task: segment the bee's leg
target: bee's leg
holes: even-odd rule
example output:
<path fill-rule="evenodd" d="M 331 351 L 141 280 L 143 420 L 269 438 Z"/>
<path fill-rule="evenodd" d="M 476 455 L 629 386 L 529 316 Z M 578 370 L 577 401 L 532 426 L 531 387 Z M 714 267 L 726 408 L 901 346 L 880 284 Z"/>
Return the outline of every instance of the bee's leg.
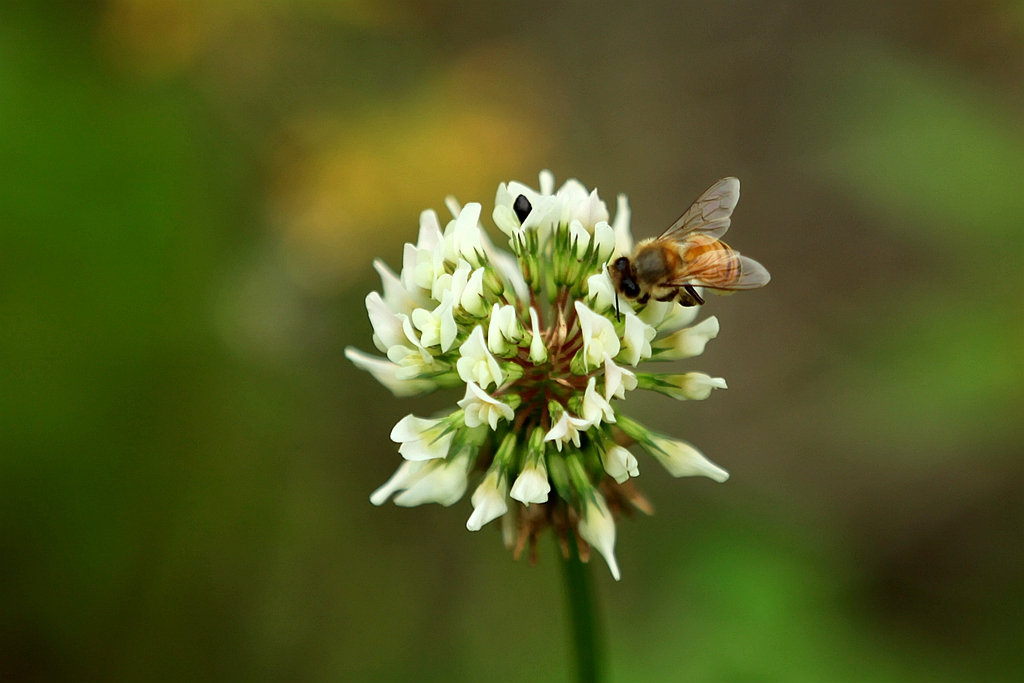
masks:
<path fill-rule="evenodd" d="M 680 303 L 685 306 L 703 305 L 705 301 L 695 289 L 692 285 L 686 284 L 680 291 Z M 689 302 L 689 303 L 682 301 L 684 291 Z"/>
<path fill-rule="evenodd" d="M 685 307 L 691 307 L 699 305 L 696 299 L 684 288 L 680 288 L 677 292 L 678 298 L 678 302 Z"/>
<path fill-rule="evenodd" d="M 647 304 L 650 298 L 650 294 L 645 292 L 642 296 L 637 299 L 637 303 L 641 305 Z"/>

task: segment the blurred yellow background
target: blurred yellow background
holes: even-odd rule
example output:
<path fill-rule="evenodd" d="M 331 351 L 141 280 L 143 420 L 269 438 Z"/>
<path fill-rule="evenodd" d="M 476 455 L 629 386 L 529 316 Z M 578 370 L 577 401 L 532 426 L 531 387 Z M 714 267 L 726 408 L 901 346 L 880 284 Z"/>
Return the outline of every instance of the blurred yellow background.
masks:
<path fill-rule="evenodd" d="M 451 508 L 373 508 L 367 497 L 400 463 L 388 430 L 405 413 L 429 414 L 453 396 L 397 400 L 342 358 L 345 345 L 372 347 L 362 298 L 379 285 L 370 263 L 378 255 L 397 268 L 423 208 L 444 209 L 445 194 L 491 206 L 498 181 L 517 179 L 533 184 L 542 167 L 631 201 L 635 235 L 654 236 L 717 178 L 734 174 L 744 182 L 731 242 L 769 267 L 774 279 L 767 289 L 708 302 L 724 329 L 702 357 L 680 365 L 727 377 L 730 389 L 694 405 L 636 393 L 625 409 L 692 442 L 733 474 L 728 484 L 675 479 L 643 459 L 641 484 L 658 509 L 655 517 L 622 521 L 617 552 L 624 580 L 596 571 L 614 681 L 1000 682 L 1024 677 L 1024 8 L 1017 1 L 530 3 L 286 0 L 113 0 L 69 2 L 6 0 L 0 11 L 0 681 L 563 681 L 569 675 L 558 567 L 550 541 L 537 568 L 510 559 L 495 528 L 467 533 L 468 499 Z"/>

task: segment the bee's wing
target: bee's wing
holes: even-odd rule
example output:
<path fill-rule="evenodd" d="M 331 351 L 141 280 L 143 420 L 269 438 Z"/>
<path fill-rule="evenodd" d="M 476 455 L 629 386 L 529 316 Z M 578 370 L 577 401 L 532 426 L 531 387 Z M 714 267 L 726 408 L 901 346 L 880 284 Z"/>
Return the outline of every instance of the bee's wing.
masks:
<path fill-rule="evenodd" d="M 729 177 L 717 182 L 700 196 L 681 217 L 656 239 L 661 240 L 680 241 L 687 235 L 696 231 L 717 239 L 726 233 L 731 223 L 731 215 L 739 199 L 740 184 L 737 178 Z"/>
<path fill-rule="evenodd" d="M 767 269 L 758 262 L 727 247 L 703 253 L 685 267 L 685 271 L 665 285 L 682 287 L 687 284 L 727 291 L 746 290 L 762 287 L 770 281 L 771 277 Z"/>

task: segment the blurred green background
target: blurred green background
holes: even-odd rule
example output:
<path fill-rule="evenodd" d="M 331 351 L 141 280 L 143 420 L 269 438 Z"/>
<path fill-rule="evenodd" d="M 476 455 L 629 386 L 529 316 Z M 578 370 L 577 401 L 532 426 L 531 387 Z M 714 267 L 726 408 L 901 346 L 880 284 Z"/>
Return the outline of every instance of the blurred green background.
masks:
<path fill-rule="evenodd" d="M 595 564 L 614 682 L 1019 681 L 1024 674 L 1024 11 L 1021 2 L 653 2 L 480 3 L 469 0 L 230 0 L 102 0 L 37 3 L 0 2 L 0 681 L 563 681 L 568 677 L 559 569 L 550 540 L 537 567 L 512 562 L 495 527 L 472 535 L 463 527 L 471 506 L 374 509 L 367 497 L 400 463 L 388 431 L 406 413 L 426 414 L 457 397 L 397 400 L 342 358 L 346 344 L 372 349 L 362 298 L 379 284 L 369 262 L 379 254 L 395 267 L 424 207 L 443 211 L 445 194 L 491 206 L 497 181 L 534 181 L 541 167 L 631 199 L 636 235 L 654 235 L 715 179 L 736 174 L 744 184 L 732 241 L 771 269 L 774 281 L 764 290 L 708 302 L 724 329 L 703 357 L 680 365 L 727 377 L 730 389 L 696 405 L 638 394 L 626 408 L 693 442 L 733 474 L 728 484 L 673 479 L 647 459 L 640 480 L 658 514 L 619 525 L 620 584 Z"/>

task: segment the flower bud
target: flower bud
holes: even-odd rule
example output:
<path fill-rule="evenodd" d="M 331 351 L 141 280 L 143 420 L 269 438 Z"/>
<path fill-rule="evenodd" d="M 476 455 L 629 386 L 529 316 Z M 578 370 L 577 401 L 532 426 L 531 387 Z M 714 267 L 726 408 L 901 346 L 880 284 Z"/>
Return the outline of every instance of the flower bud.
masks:
<path fill-rule="evenodd" d="M 540 332 L 538 314 L 532 306 L 529 310 L 531 323 L 532 339 L 530 345 L 529 360 L 536 365 L 546 362 L 548 357 L 547 350 Z"/>
<path fill-rule="evenodd" d="M 622 577 L 614 554 L 614 548 L 616 540 L 616 528 L 614 520 L 602 495 L 594 489 L 591 497 L 584 501 L 582 517 L 578 526 L 580 537 L 597 550 L 604 558 L 616 582 Z"/>
<path fill-rule="evenodd" d="M 548 474 L 542 452 L 532 457 L 528 456 L 511 490 L 510 497 L 527 505 L 533 503 L 543 504 L 547 502 L 551 487 L 548 481 Z M 536 432 L 544 433 L 539 428 Z"/>
<path fill-rule="evenodd" d="M 484 294 L 484 288 L 483 281 L 485 268 L 478 268 L 472 273 L 462 294 L 460 300 L 461 305 L 464 310 L 474 316 L 478 317 L 482 317 L 486 315 L 488 311 Z"/>
<path fill-rule="evenodd" d="M 576 259 L 583 259 L 587 253 L 590 243 L 590 235 L 583 226 L 579 220 L 573 220 L 569 228 L 570 248 Z"/>
<path fill-rule="evenodd" d="M 709 397 L 713 389 L 727 389 L 727 384 L 723 378 L 715 378 L 700 372 L 693 372 L 681 374 L 665 375 L 645 373 L 638 373 L 637 378 L 639 388 L 653 390 L 680 400 L 703 400 Z"/>

